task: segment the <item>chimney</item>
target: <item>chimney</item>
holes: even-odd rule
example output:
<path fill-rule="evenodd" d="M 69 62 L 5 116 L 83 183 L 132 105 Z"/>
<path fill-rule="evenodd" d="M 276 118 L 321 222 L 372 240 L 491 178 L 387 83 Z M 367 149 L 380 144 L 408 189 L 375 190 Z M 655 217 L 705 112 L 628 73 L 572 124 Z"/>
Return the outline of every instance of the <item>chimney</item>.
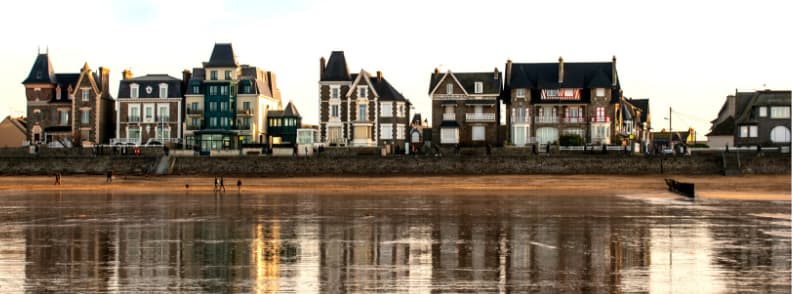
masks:
<path fill-rule="evenodd" d="M 559 57 L 559 74 L 558 83 L 560 84 L 564 82 L 564 62 L 562 57 Z"/>
<path fill-rule="evenodd" d="M 497 80 L 499 77 L 499 72 L 496 66 L 494 69 L 493 75 L 493 79 Z"/>
<path fill-rule="evenodd" d="M 182 73 L 182 77 L 183 83 L 187 83 L 191 78 L 191 73 L 188 69 L 184 69 Z"/>
<path fill-rule="evenodd" d="M 512 63 L 511 59 L 508 59 L 506 65 L 506 73 L 505 82 L 506 86 L 510 86 L 512 71 Z"/>
<path fill-rule="evenodd" d="M 133 78 L 133 76 L 132 72 L 128 69 L 124 69 L 122 72 L 123 80 L 128 80 L 132 78 Z"/>
<path fill-rule="evenodd" d="M 377 80 L 378 82 L 382 82 L 382 73 L 381 71 L 377 71 Z"/>
<path fill-rule="evenodd" d="M 617 80 L 616 63 L 616 56 L 614 55 L 612 59 L 612 86 L 616 86 L 618 82 Z"/>
<path fill-rule="evenodd" d="M 320 60 L 320 79 L 326 69 L 326 61 L 324 57 L 321 57 Z"/>
<path fill-rule="evenodd" d="M 439 68 L 435 67 L 434 70 L 434 75 L 438 75 L 439 73 Z"/>
<path fill-rule="evenodd" d="M 100 83 L 101 85 L 101 90 L 104 94 L 109 95 L 109 76 L 110 70 L 106 68 L 102 67 L 99 67 L 99 73 L 101 81 Z"/>

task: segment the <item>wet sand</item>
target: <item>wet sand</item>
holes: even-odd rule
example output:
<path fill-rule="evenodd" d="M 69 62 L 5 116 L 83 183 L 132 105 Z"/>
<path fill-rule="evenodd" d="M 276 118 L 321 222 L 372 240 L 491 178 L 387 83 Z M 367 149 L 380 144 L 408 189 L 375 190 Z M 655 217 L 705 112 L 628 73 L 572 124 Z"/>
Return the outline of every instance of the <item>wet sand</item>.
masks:
<path fill-rule="evenodd" d="M 530 195 L 536 192 L 553 196 L 573 195 L 602 196 L 624 193 L 661 196 L 668 196 L 663 176 L 559 175 L 496 175 L 492 176 L 439 176 L 433 177 L 411 176 L 376 177 L 304 177 L 282 178 L 224 178 L 227 192 L 237 192 L 236 182 L 241 179 L 243 192 L 283 193 L 303 192 L 324 195 L 336 195 L 339 191 L 348 194 L 379 192 L 408 192 L 417 193 L 437 191 L 449 191 L 457 195 L 476 193 L 480 194 L 482 190 L 492 192 L 493 196 L 511 196 Z M 64 176 L 62 186 L 53 185 L 55 177 L 29 176 L 0 177 L 0 191 L 42 191 L 61 190 L 104 191 L 108 190 L 132 192 L 161 191 L 200 193 L 213 193 L 213 178 L 172 176 L 162 177 L 135 177 L 117 176 L 108 184 L 104 176 Z M 677 180 L 696 183 L 697 197 L 708 198 L 752 200 L 790 200 L 791 182 L 789 175 L 745 175 L 732 177 L 716 176 L 674 176 Z"/>

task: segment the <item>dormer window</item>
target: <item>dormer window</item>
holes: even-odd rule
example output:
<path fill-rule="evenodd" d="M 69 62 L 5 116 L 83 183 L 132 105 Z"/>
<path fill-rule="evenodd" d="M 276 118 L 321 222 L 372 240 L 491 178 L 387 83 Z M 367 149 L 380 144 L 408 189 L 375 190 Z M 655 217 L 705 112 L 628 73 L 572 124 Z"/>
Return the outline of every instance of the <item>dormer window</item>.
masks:
<path fill-rule="evenodd" d="M 598 97 L 604 97 L 605 95 L 605 89 L 603 88 L 597 88 L 596 91 L 595 96 Z"/>
<path fill-rule="evenodd" d="M 357 90 L 358 90 L 358 98 L 366 98 L 368 97 L 367 88 L 366 86 L 359 86 Z"/>
<path fill-rule="evenodd" d="M 479 82 L 475 82 L 474 86 L 474 90 L 476 94 L 480 94 L 483 93 L 483 82 L 477 81 Z"/>
<path fill-rule="evenodd" d="M 453 84 L 449 83 L 447 84 L 446 85 L 446 94 L 453 94 Z"/>
<path fill-rule="evenodd" d="M 139 98 L 139 85 L 135 84 L 131 84 L 133 85 L 130 85 L 130 97 L 133 98 Z"/>
<path fill-rule="evenodd" d="M 199 94 L 200 92 L 200 86 L 193 86 L 193 93 L 195 94 Z"/>
<path fill-rule="evenodd" d="M 517 89 L 516 92 L 516 97 L 519 98 L 525 98 L 525 89 L 524 89 L 520 88 L 522 89 Z"/>
<path fill-rule="evenodd" d="M 89 89 L 82 89 L 82 101 L 89 101 L 90 96 L 89 95 Z"/>
<path fill-rule="evenodd" d="M 163 83 L 159 85 L 159 98 L 167 98 L 168 96 L 168 85 Z"/>

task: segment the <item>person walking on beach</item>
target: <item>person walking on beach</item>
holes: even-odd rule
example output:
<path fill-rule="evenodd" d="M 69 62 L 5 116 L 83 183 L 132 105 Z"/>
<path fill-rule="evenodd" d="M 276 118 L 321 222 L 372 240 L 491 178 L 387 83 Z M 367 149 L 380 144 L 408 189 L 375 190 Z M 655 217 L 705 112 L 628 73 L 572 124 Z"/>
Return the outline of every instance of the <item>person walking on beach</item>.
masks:
<path fill-rule="evenodd" d="M 59 185 L 60 183 L 60 173 L 56 173 L 55 176 L 55 180 L 54 185 Z"/>
<path fill-rule="evenodd" d="M 239 180 L 238 178 L 237 184 L 238 192 L 242 191 L 241 190 L 242 183 L 240 178 Z"/>
<path fill-rule="evenodd" d="M 226 190 L 224 184 L 224 177 L 221 176 L 220 179 L 220 190 L 221 188 L 224 193 Z"/>
<path fill-rule="evenodd" d="M 112 183 L 113 172 L 112 171 L 108 171 L 106 177 L 107 177 L 106 179 L 106 183 Z"/>
<path fill-rule="evenodd" d="M 214 181 L 214 187 L 213 191 L 216 192 L 218 191 L 218 187 L 219 183 L 218 178 L 219 177 L 215 176 Z"/>

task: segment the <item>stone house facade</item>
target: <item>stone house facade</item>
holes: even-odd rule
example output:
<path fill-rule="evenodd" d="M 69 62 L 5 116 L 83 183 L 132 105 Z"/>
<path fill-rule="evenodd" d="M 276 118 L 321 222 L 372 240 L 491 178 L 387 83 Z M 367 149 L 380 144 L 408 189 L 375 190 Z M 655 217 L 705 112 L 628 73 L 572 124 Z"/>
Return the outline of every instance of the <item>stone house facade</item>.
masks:
<path fill-rule="evenodd" d="M 183 96 L 184 82 L 180 79 L 175 78 L 165 74 L 152 74 L 134 78 L 130 70 L 124 70 L 123 78 L 120 82 L 118 97 L 116 101 L 117 118 L 116 125 L 116 137 L 112 142 L 118 144 L 128 144 L 137 145 L 153 143 L 181 143 L 182 131 L 181 125 L 184 117 Z"/>
<path fill-rule="evenodd" d="M 786 90 L 763 90 L 752 92 L 737 92 L 733 95 L 729 95 L 723 105 L 716 119 L 712 121 L 711 131 L 707 134 L 709 147 L 725 148 L 725 146 L 790 146 L 790 108 L 792 104 L 792 91 Z"/>

